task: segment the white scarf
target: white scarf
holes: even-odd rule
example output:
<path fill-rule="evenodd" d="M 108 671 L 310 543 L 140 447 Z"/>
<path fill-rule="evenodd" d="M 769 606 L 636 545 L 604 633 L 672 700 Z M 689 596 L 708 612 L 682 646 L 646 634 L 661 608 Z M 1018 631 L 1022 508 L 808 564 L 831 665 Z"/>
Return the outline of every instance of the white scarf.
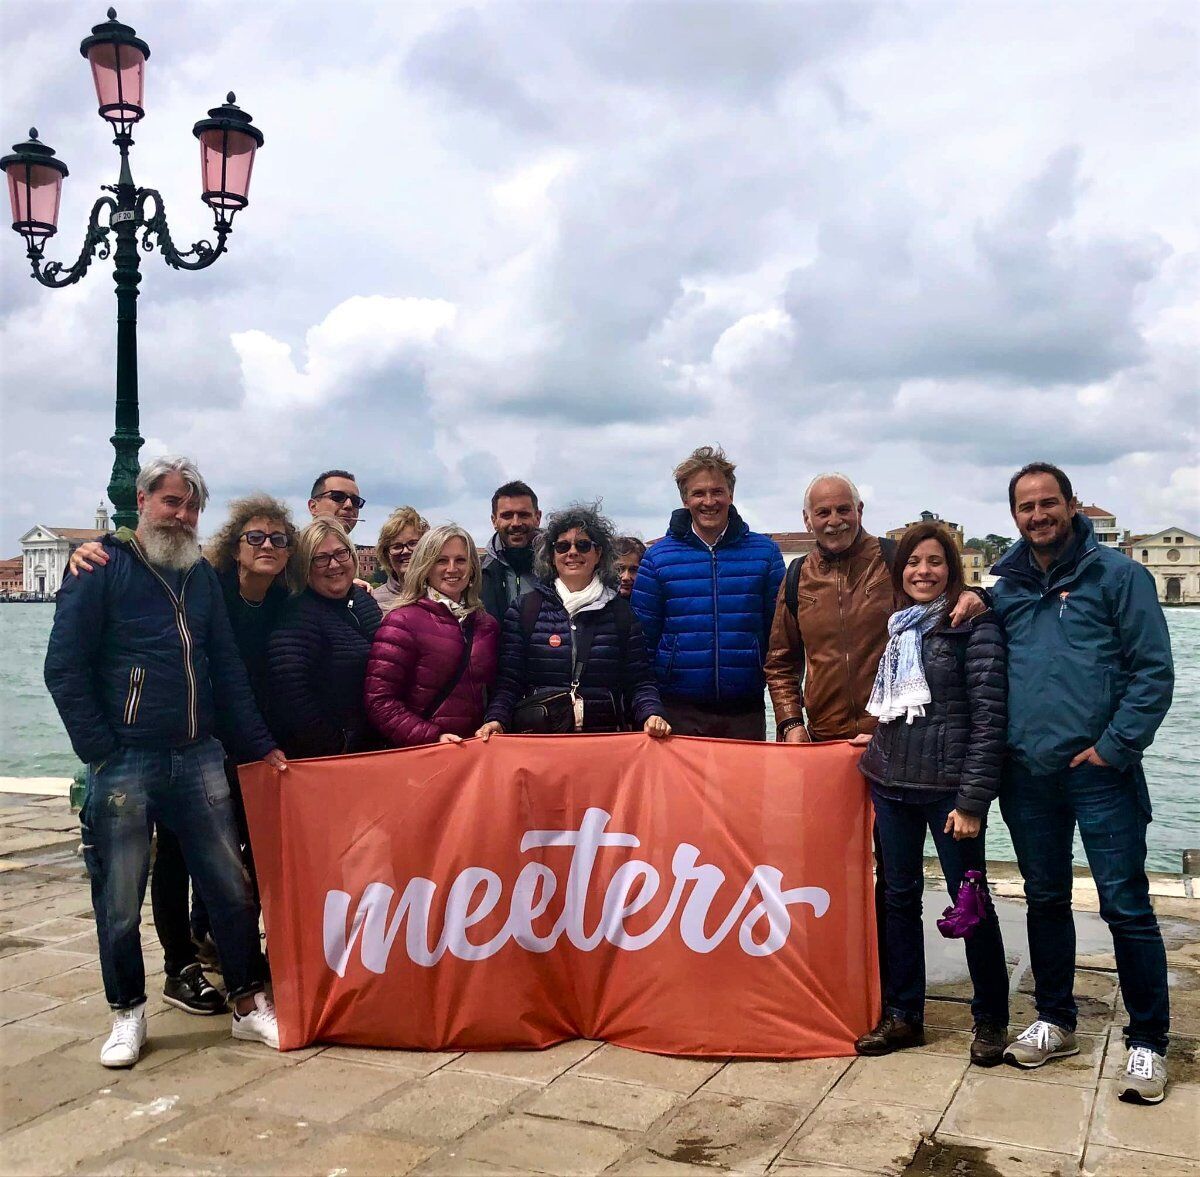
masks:
<path fill-rule="evenodd" d="M 460 624 L 474 611 L 474 607 L 468 606 L 445 595 L 427 584 L 427 597 L 436 602 L 445 605 Z"/>
<path fill-rule="evenodd" d="M 873 690 L 865 710 L 885 724 L 903 716 L 908 724 L 925 715 L 924 705 L 931 702 L 931 695 L 924 672 L 922 657 L 922 638 L 941 621 L 946 609 L 946 599 L 944 593 L 932 602 L 916 605 L 894 613 L 889 620 L 888 627 L 890 636 L 879 664 Z"/>
<path fill-rule="evenodd" d="M 569 616 L 573 618 L 579 612 L 602 608 L 616 595 L 615 590 L 603 584 L 597 575 L 587 585 L 577 592 L 572 592 L 559 577 L 555 581 L 555 588 Z"/>

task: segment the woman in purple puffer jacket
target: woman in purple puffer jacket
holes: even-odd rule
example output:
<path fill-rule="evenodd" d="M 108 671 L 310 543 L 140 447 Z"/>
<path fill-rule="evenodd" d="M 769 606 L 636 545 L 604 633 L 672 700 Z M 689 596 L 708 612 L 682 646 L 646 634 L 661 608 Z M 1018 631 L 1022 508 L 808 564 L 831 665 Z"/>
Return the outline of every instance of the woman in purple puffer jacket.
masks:
<path fill-rule="evenodd" d="M 485 710 L 485 693 L 497 676 L 499 624 L 483 610 L 480 594 L 482 575 L 477 549 L 467 531 L 452 523 L 428 531 L 420 540 L 407 569 L 399 603 L 381 622 L 371 649 L 364 686 L 365 707 L 372 725 L 389 746 L 398 747 L 457 741 L 476 732 Z"/>

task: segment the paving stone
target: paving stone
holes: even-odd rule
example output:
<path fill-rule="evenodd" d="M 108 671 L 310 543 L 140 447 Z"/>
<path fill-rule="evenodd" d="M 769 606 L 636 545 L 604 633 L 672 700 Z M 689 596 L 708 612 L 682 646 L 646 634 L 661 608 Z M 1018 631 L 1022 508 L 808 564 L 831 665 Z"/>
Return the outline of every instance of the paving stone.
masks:
<path fill-rule="evenodd" d="M 727 1064 L 704 1085 L 704 1093 L 765 1100 L 806 1111 L 812 1109 L 848 1069 L 852 1061 L 848 1058 L 766 1061 L 735 1060 Z"/>
<path fill-rule="evenodd" d="M 220 1170 L 211 1168 L 197 1168 L 193 1166 L 182 1166 L 162 1161 L 151 1160 L 138 1157 L 123 1157 L 98 1168 L 87 1167 L 90 1177 L 219 1177 Z"/>
<path fill-rule="evenodd" d="M 454 1151 L 444 1150 L 412 1171 L 420 1177 L 467 1177 L 478 1174 L 484 1177 L 525 1177 L 529 1170 L 521 1170 L 509 1167 L 502 1167 L 464 1157 Z"/>
<path fill-rule="evenodd" d="M 4 1149 L 4 1169 L 7 1174 L 33 1174 L 64 1173 L 88 1158 L 102 1155 L 159 1128 L 179 1114 L 164 1101 L 155 1103 L 136 1103 L 106 1095 L 79 1107 L 46 1117 L 6 1137 Z"/>
<path fill-rule="evenodd" d="M 1082 1152 L 1094 1095 L 1093 1090 L 1046 1082 L 1037 1084 L 1035 1099 L 1030 1096 L 1031 1086 L 1024 1075 L 992 1074 L 968 1074 L 942 1121 L 941 1129 L 948 1134 L 1080 1156 Z"/>
<path fill-rule="evenodd" d="M 99 1066 L 83 1066 L 76 1060 L 52 1052 L 40 1054 L 25 1062 L 3 1068 L 0 1072 L 0 1129 L 8 1131 L 43 1115 L 47 1112 L 110 1086 L 114 1073 Z"/>
<path fill-rule="evenodd" d="M 1117 1081 L 1106 1079 L 1100 1082 L 1089 1140 L 1096 1144 L 1200 1161 L 1200 1088 L 1189 1086 L 1168 1089 L 1165 1102 L 1157 1107 L 1120 1102 L 1116 1094 Z"/>
<path fill-rule="evenodd" d="M 555 1122 L 522 1115 L 515 1115 L 483 1128 L 463 1139 L 455 1149 L 456 1157 L 469 1161 L 478 1161 L 503 1169 L 565 1175 L 597 1174 L 618 1160 L 632 1146 L 625 1138 L 609 1130 L 576 1123 Z M 451 1168 L 447 1172 L 462 1171 Z"/>
<path fill-rule="evenodd" d="M 922 1137 L 931 1133 L 938 1119 L 938 1113 L 919 1108 L 840 1099 L 830 1095 L 820 1106 L 783 1150 L 779 1165 L 794 1161 L 828 1165 L 830 1158 L 844 1158 L 862 1171 L 897 1174 L 904 1170 L 915 1153 Z"/>
<path fill-rule="evenodd" d="M 80 824 L 78 816 L 73 814 L 68 810 L 61 813 L 43 811 L 38 812 L 19 823 L 21 828 L 29 830 L 42 831 L 71 832 L 75 840 L 79 839 Z"/>
<path fill-rule="evenodd" d="M 406 1082 L 406 1076 L 398 1071 L 314 1058 L 300 1066 L 277 1069 L 270 1078 L 246 1091 L 234 1100 L 234 1106 L 279 1115 L 293 1115 L 299 1118 L 321 1122 L 333 1122 L 384 1096 Z"/>
<path fill-rule="evenodd" d="M 232 1051 L 252 1057 L 258 1057 L 265 1051 L 281 1066 L 297 1065 L 324 1053 L 325 1046 L 317 1045 L 291 1051 L 272 1051 L 263 1045 L 242 1040 L 235 1040 L 231 1037 L 225 1046 Z"/>
<path fill-rule="evenodd" d="M 1106 1036 L 1078 1033 L 1079 1054 L 1053 1060 L 1038 1068 L 1023 1070 L 1011 1070 L 1010 1074 L 1018 1074 L 1025 1080 L 1038 1083 L 1054 1083 L 1094 1089 L 1098 1080 L 1105 1052 Z"/>
<path fill-rule="evenodd" d="M 955 1177 L 991 1177 L 995 1174 L 1011 1174 L 1015 1177 L 1075 1177 L 1078 1171 L 1078 1160 L 1075 1156 L 945 1135 L 939 1131 L 934 1140 L 922 1141 L 909 1170 L 916 1174 L 951 1174 Z"/>
<path fill-rule="evenodd" d="M 537 1085 L 485 1075 L 442 1070 L 426 1078 L 416 1080 L 405 1091 L 363 1120 L 363 1126 L 374 1131 L 394 1132 L 416 1140 L 443 1143 L 456 1139 L 520 1096 L 542 1089 Z"/>
<path fill-rule="evenodd" d="M 907 1054 L 930 1054 L 965 1059 L 969 1059 L 969 1052 L 973 1034 L 968 1030 L 953 1030 L 931 1025 L 927 1022 L 925 1028 L 925 1042 L 922 1046 L 906 1048 Z"/>
<path fill-rule="evenodd" d="M 926 1000 L 925 1021 L 927 1026 L 971 1032 L 973 1028 L 973 1015 L 968 1001 Z M 1015 1033 L 1036 1019 L 1036 1010 L 1030 997 L 1024 994 L 1015 994 L 1010 999 L 1010 1025 Z"/>
<path fill-rule="evenodd" d="M 99 966 L 94 964 L 81 968 L 75 968 L 68 972 L 46 977 L 20 987 L 20 992 L 31 992 L 65 1001 L 72 1001 L 92 993 L 103 992 L 103 980 Z"/>
<path fill-rule="evenodd" d="M 616 1166 L 606 1171 L 606 1173 L 628 1177 L 640 1177 L 644 1174 L 682 1175 L 680 1177 L 712 1177 L 714 1170 L 708 1166 L 688 1164 L 670 1160 L 650 1152 L 640 1152 L 623 1160 Z M 844 1170 L 840 1177 L 850 1177 Z"/>
<path fill-rule="evenodd" d="M 424 1075 L 432 1073 L 461 1056 L 461 1052 L 441 1052 L 346 1046 L 330 1046 L 323 1049 L 322 1056 L 327 1059 L 401 1069 L 415 1075 Z"/>
<path fill-rule="evenodd" d="M 598 1049 L 598 1043 L 581 1039 L 566 1042 L 541 1050 L 517 1051 L 482 1051 L 468 1052 L 449 1064 L 447 1069 L 488 1074 L 540 1083 L 548 1083 Z"/>
<path fill-rule="evenodd" d="M 60 1003 L 58 999 L 19 990 L 0 991 L 0 1022 L 6 1023 L 21 1020 L 50 1009 Z"/>
<path fill-rule="evenodd" d="M 661 1124 L 645 1138 L 647 1147 L 659 1155 L 679 1162 L 712 1165 L 746 1171 L 764 1171 L 802 1120 L 804 1115 L 795 1109 L 763 1101 L 708 1094 L 700 1092 L 678 1108 L 665 1124 Z"/>
<path fill-rule="evenodd" d="M 201 1106 L 251 1084 L 256 1084 L 275 1071 L 278 1065 L 266 1051 L 261 1059 L 250 1058 L 223 1048 L 211 1048 L 177 1056 L 149 1072 L 143 1072 L 140 1065 L 120 1078 L 120 1094 L 127 1098 L 147 1100 L 159 1096 L 178 1096 L 180 1108 L 193 1108 Z"/>
<path fill-rule="evenodd" d="M 78 1040 L 80 1034 L 68 1030 L 45 1027 L 30 1027 L 27 1021 L 11 1023 L 0 1028 L 0 1067 L 13 1067 L 42 1054 L 48 1053 Z"/>
<path fill-rule="evenodd" d="M 53 884 L 59 889 L 48 895 L 30 895 L 22 897 L 23 902 L 5 908 L 0 907 L 14 922 L 14 927 L 20 928 L 46 922 L 52 919 L 92 912 L 92 904 L 86 887 L 78 884 Z"/>
<path fill-rule="evenodd" d="M 606 1044 L 573 1069 L 576 1074 L 654 1087 L 691 1095 L 724 1066 L 724 1060 L 706 1060 L 669 1057 Z"/>
<path fill-rule="evenodd" d="M 1168 1050 L 1169 1090 L 1184 1085 L 1200 1085 L 1200 1039 L 1172 1034 Z M 1115 1026 L 1111 1032 L 1102 1070 L 1103 1077 L 1117 1079 L 1124 1073 L 1127 1055 L 1121 1030 Z"/>
<path fill-rule="evenodd" d="M 558 1078 L 522 1109 L 528 1114 L 599 1125 L 605 1127 L 643 1132 L 684 1099 L 682 1094 L 569 1074 Z"/>
<path fill-rule="evenodd" d="M 1191 1160 L 1134 1151 L 1094 1144 L 1089 1144 L 1084 1155 L 1083 1170 L 1087 1177 L 1196 1177 L 1200 1172 L 1200 1165 Z"/>
<path fill-rule="evenodd" d="M 66 1029 L 76 1031 L 75 1037 L 83 1037 L 95 1034 L 100 1027 L 110 1023 L 112 1016 L 112 1010 L 102 992 L 75 1001 L 55 1004 L 52 1008 L 25 1019 L 22 1024 L 27 1027 Z"/>
<path fill-rule="evenodd" d="M 282 1154 L 277 1160 L 277 1172 L 285 1174 L 348 1177 L 388 1177 L 393 1174 L 406 1174 L 435 1151 L 432 1146 L 363 1133 L 343 1133 L 309 1143 L 297 1150 Z"/>
<path fill-rule="evenodd" d="M 95 959 L 92 955 L 39 948 L 35 950 L 0 959 L 0 991 L 28 985 L 90 963 Z"/>
<path fill-rule="evenodd" d="M 900 1051 L 882 1057 L 856 1059 L 839 1083 L 835 1092 L 839 1098 L 897 1104 L 941 1111 L 948 1105 L 969 1065 L 968 1060 Z"/>
<path fill-rule="evenodd" d="M 152 1150 L 155 1155 L 173 1163 L 241 1171 L 263 1168 L 268 1172 L 278 1172 L 277 1160 L 283 1153 L 299 1150 L 312 1139 L 315 1130 L 310 1126 L 299 1126 L 296 1120 L 245 1112 L 234 1108 L 224 1109 L 192 1119 L 180 1127 L 158 1133 L 153 1140 Z"/>
<path fill-rule="evenodd" d="M 94 919 L 78 916 L 67 916 L 37 924 L 21 930 L 21 935 L 50 944 L 70 940 L 81 935 L 95 932 Z"/>
<path fill-rule="evenodd" d="M 0 855 L 10 855 L 60 844 L 79 842 L 79 832 L 64 833 L 51 830 L 27 830 L 8 826 L 0 828 Z"/>

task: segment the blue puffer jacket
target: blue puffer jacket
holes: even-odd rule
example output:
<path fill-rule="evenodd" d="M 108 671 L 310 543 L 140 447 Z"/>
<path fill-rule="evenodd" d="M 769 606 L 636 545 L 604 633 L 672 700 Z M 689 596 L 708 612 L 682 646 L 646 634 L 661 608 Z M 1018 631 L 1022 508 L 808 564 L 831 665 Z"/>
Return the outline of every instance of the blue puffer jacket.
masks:
<path fill-rule="evenodd" d="M 575 626 L 593 626 L 593 634 L 579 694 L 584 700 L 584 731 L 615 731 L 623 723 L 638 731 L 650 716 L 664 714 L 638 622 L 631 614 L 627 645 L 624 650 L 616 612 L 630 608 L 624 598 L 616 597 L 599 610 L 576 613 Z M 541 596 L 541 606 L 528 644 L 522 628 L 520 599 L 509 608 L 503 620 L 499 675 L 484 721 L 496 721 L 509 730 L 515 705 L 530 691 L 542 687 L 570 687 L 573 665 L 572 623 L 554 587 L 537 581 L 533 591 Z"/>
<path fill-rule="evenodd" d="M 1019 761 L 1033 774 L 1048 775 L 1065 769 L 1075 755 L 1093 745 L 1101 758 L 1122 771 L 1137 765 L 1170 707 L 1174 676 L 1169 634 L 1152 577 L 1147 570 L 1120 553 L 1096 542 L 1090 521 L 1079 512 L 1074 516 L 1074 541 L 1061 560 L 1044 577 L 1024 540 L 1016 543 L 992 569 L 999 580 L 991 592 L 993 606 L 1007 632 L 1009 702 L 1008 745 Z"/>
<path fill-rule="evenodd" d="M 98 764 L 126 745 L 165 750 L 217 735 L 233 756 L 252 761 L 263 757 L 276 746 L 257 709 L 246 669 L 235 642 L 215 570 L 203 559 L 183 574 L 178 596 L 144 558 L 131 530 L 102 538 L 109 562 L 76 578 L 68 573 L 57 595 L 55 617 L 45 664 L 45 679 L 76 753 L 85 763 Z"/>
<path fill-rule="evenodd" d="M 668 535 L 648 549 L 635 580 L 631 603 L 640 622 L 662 694 L 702 704 L 729 704 L 761 702 L 764 689 L 763 663 L 784 567 L 779 547 L 770 537 L 753 532 L 732 507 L 726 532 L 712 552 L 693 531 L 689 512 L 681 507 L 672 514 Z"/>

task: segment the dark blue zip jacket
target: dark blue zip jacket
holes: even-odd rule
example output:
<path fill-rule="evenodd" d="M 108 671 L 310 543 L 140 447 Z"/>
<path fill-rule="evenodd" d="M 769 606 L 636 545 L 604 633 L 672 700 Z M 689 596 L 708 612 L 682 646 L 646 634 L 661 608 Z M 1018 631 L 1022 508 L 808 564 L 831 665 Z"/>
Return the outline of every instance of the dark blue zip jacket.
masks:
<path fill-rule="evenodd" d="M 1048 775 L 1067 768 L 1073 756 L 1093 745 L 1101 758 L 1121 771 L 1137 766 L 1171 705 L 1174 676 L 1169 634 L 1151 574 L 1124 555 L 1097 542 L 1090 522 L 1079 512 L 1074 517 L 1074 541 L 1045 577 L 1022 539 L 992 569 L 998 580 L 991 592 L 993 607 L 1006 629 L 1008 653 L 1008 746 L 1023 766 L 1036 775 Z"/>
<path fill-rule="evenodd" d="M 257 709 L 244 663 L 238 653 L 215 570 L 203 559 L 183 574 L 178 596 L 146 560 L 131 531 L 124 529 L 102 540 L 110 561 L 76 578 L 68 573 L 56 597 L 56 611 L 45 663 L 45 679 L 77 755 L 86 763 L 97 764 L 125 745 L 161 750 L 178 747 L 216 734 L 237 759 L 259 760 L 276 746 Z"/>
<path fill-rule="evenodd" d="M 631 604 L 639 619 L 663 697 L 677 698 L 705 705 L 729 705 L 762 703 L 764 687 L 763 665 L 779 587 L 785 574 L 780 547 L 767 536 L 752 532 L 732 506 L 726 531 L 713 551 L 694 533 L 687 508 L 674 510 L 667 535 L 647 550 L 634 585 Z"/>

